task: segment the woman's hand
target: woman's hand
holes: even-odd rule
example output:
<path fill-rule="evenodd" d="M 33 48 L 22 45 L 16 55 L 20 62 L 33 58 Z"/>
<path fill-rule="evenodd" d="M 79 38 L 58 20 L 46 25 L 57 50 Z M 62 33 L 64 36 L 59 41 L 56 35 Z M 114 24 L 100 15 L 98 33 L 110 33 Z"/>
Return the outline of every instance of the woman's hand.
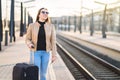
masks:
<path fill-rule="evenodd" d="M 33 44 L 29 44 L 28 47 L 30 48 L 34 48 L 34 45 Z"/>
<path fill-rule="evenodd" d="M 52 55 L 52 56 L 51 60 L 52 59 L 51 61 L 52 63 L 56 60 L 57 56 L 56 55 Z"/>

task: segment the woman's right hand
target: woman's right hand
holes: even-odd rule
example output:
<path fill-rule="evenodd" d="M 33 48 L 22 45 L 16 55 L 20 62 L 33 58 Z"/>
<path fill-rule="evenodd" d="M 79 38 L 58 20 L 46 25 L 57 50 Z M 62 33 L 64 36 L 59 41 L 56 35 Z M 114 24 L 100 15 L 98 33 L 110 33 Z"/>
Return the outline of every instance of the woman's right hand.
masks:
<path fill-rule="evenodd" d="M 34 48 L 34 45 L 33 44 L 29 44 L 28 47 L 30 48 Z"/>

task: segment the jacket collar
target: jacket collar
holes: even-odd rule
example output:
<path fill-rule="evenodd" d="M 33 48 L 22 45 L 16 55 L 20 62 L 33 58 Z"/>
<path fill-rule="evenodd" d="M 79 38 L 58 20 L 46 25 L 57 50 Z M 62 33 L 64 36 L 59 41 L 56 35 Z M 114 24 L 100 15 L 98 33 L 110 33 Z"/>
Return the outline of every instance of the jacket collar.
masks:
<path fill-rule="evenodd" d="M 36 25 L 34 26 L 40 27 L 40 24 L 37 22 L 33 23 Z M 49 24 L 49 23 L 45 23 L 44 26 L 50 25 Z"/>

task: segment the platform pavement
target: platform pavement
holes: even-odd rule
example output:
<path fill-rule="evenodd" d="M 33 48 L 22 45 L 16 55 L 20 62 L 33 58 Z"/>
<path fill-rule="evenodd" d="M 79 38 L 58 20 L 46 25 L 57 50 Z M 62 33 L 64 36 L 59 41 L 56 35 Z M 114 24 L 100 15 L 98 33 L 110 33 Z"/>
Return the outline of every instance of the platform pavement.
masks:
<path fill-rule="evenodd" d="M 72 36 L 79 39 L 87 41 L 93 43 L 106 47 L 110 48 L 111 49 L 117 50 L 118 52 L 118 54 L 114 55 L 114 53 L 108 54 L 110 53 L 104 53 L 107 55 L 116 60 L 120 61 L 120 36 L 114 36 L 114 33 L 113 36 L 111 32 L 111 34 L 112 36 L 107 35 L 107 38 L 102 38 L 102 35 L 98 34 L 94 34 L 93 36 L 89 36 L 91 35 L 87 32 L 83 32 L 81 35 L 80 32 L 76 31 L 78 32 L 69 31 L 71 32 L 65 31 L 58 31 L 57 33 L 62 35 L 66 35 L 67 37 L 67 35 Z"/>
<path fill-rule="evenodd" d="M 14 42 L 10 44 L 0 52 L 0 80 L 12 80 L 12 76 L 13 66 L 17 63 L 19 63 L 24 62 L 29 63 L 29 58 L 30 54 L 28 53 L 30 53 L 28 48 L 25 43 L 25 36 L 23 37 L 19 37 L 15 43 Z M 58 55 L 58 59 L 52 64 L 49 65 L 47 78 L 49 78 L 46 80 L 62 80 L 66 79 L 64 80 L 74 80 L 69 71 L 66 67 L 62 60 L 61 60 L 59 55 L 57 54 Z M 67 74 L 69 76 L 66 76 Z M 64 78 L 64 79 L 60 79 L 63 78 Z M 65 73 L 66 75 L 64 75 Z"/>
<path fill-rule="evenodd" d="M 4 49 L 1 51 L 0 52 L 0 80 L 12 80 L 12 71 L 13 67 L 16 63 L 25 62 L 29 62 L 29 50 L 25 44 L 24 37 L 19 37 L 15 43 L 14 42 L 9 44 L 8 46 L 2 48 Z"/>

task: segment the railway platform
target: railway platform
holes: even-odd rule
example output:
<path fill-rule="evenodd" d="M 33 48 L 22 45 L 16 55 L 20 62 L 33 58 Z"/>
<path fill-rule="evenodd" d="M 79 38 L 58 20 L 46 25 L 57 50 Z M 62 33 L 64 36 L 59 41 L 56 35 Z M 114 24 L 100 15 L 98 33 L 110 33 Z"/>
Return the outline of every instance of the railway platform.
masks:
<path fill-rule="evenodd" d="M 12 43 L 7 46 L 3 47 L 3 49 L 0 53 L 0 80 L 12 80 L 12 74 L 13 68 L 16 63 L 20 63 L 24 62 L 28 63 L 29 62 L 30 52 L 28 48 L 25 43 L 25 36 L 23 37 L 17 37 L 17 41 L 14 43 Z M 58 53 L 57 55 L 57 59 L 54 63 L 50 64 L 49 65 L 47 77 L 48 79 L 46 80 L 74 80 L 73 76 L 72 75 L 64 63 Z"/>

